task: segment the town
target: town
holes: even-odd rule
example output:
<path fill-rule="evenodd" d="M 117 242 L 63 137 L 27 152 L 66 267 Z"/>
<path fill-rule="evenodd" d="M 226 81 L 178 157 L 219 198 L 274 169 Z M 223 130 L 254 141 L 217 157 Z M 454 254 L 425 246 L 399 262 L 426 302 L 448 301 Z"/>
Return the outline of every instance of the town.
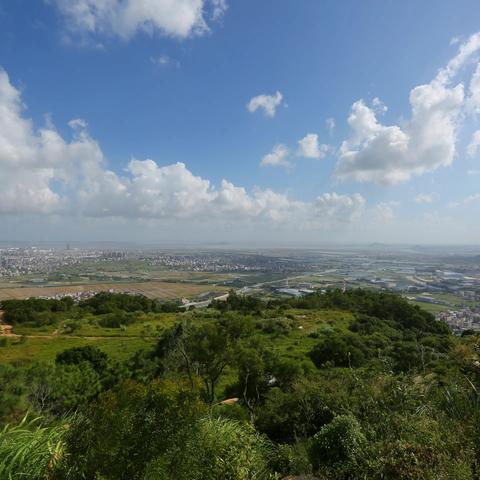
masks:
<path fill-rule="evenodd" d="M 138 293 L 131 285 L 147 285 L 151 281 L 166 277 L 168 282 L 197 282 L 217 287 L 238 289 L 240 293 L 266 298 L 282 296 L 301 296 L 317 290 L 323 291 L 329 288 L 369 288 L 398 292 L 410 301 L 435 314 L 439 320 L 445 321 L 457 335 L 467 330 L 480 330 L 480 257 L 477 251 L 465 249 L 434 249 L 427 254 L 422 248 L 385 248 L 381 246 L 303 249 L 233 249 L 205 248 L 195 252 L 187 248 L 134 247 L 116 246 L 67 246 L 29 246 L 7 245 L 0 247 L 0 290 L 5 298 L 9 288 L 31 287 L 24 291 L 31 294 L 35 287 L 45 287 L 38 296 L 46 298 L 60 298 L 67 295 L 79 300 L 92 296 L 108 281 L 107 290 Z M 193 292 L 191 297 L 177 299 L 188 305 L 203 305 L 223 292 L 213 287 L 211 291 Z M 54 285 L 56 290 L 47 290 Z M 201 277 L 192 278 L 203 273 Z"/>

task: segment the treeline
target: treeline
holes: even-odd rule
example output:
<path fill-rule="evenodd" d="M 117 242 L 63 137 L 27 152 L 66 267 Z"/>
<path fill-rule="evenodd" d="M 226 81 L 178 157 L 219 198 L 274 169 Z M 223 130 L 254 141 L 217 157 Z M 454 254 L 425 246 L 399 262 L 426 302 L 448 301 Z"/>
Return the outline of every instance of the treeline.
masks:
<path fill-rule="evenodd" d="M 4 321 L 12 325 L 21 324 L 28 324 L 34 326 L 41 326 L 56 323 L 59 319 L 63 319 L 68 316 L 81 316 L 89 313 L 96 315 L 116 314 L 141 312 L 146 313 L 174 313 L 179 311 L 179 306 L 174 302 L 162 302 L 150 299 L 142 295 L 133 295 L 122 293 L 100 292 L 89 299 L 81 301 L 77 306 L 71 297 L 65 297 L 59 300 L 55 299 L 43 299 L 33 298 L 22 300 L 5 300 L 0 303 L 0 307 L 4 312 Z M 128 321 L 128 316 L 122 317 Z M 112 320 L 112 323 L 119 323 Z"/>
<path fill-rule="evenodd" d="M 417 306 L 412 305 L 396 293 L 380 292 L 374 290 L 354 289 L 343 291 L 339 289 L 329 289 L 324 292 L 315 292 L 299 298 L 281 299 L 265 302 L 256 297 L 238 295 L 235 291 L 231 290 L 226 301 L 215 301 L 211 305 L 220 311 L 238 311 L 253 314 L 258 313 L 265 309 L 278 308 L 293 308 L 313 310 L 340 310 L 364 314 L 384 320 L 395 322 L 397 327 L 437 333 L 448 333 L 448 325 L 436 321 L 433 315 Z"/>
<path fill-rule="evenodd" d="M 12 325 L 25 323 L 39 325 L 50 324 L 55 321 L 56 314 L 70 311 L 75 303 L 71 297 L 65 297 L 60 300 L 52 299 L 46 299 L 32 298 L 24 300 L 4 300 L 0 303 L 0 307 L 4 312 L 4 321 Z"/>

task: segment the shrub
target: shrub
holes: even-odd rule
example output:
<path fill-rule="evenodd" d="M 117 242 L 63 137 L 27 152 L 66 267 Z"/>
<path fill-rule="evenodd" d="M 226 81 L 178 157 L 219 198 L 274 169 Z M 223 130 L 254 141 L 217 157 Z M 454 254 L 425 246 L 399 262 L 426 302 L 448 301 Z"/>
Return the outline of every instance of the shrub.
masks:
<path fill-rule="evenodd" d="M 268 460 L 274 450 L 267 441 L 257 434 L 251 426 L 226 419 L 205 417 L 199 421 L 195 435 L 188 438 L 186 445 L 178 445 L 174 447 L 165 455 L 159 457 L 149 464 L 143 480 L 175 479 L 180 480 L 265 480 L 271 478 Z"/>
<path fill-rule="evenodd" d="M 310 453 L 312 464 L 319 470 L 334 471 L 338 479 L 345 478 L 351 473 L 353 473 L 361 462 L 367 443 L 367 441 L 356 418 L 350 415 L 339 415 L 333 419 L 330 423 L 322 427 L 320 431 L 314 435 Z"/>
<path fill-rule="evenodd" d="M 320 367 L 329 362 L 338 367 L 354 367 L 361 366 L 365 361 L 367 348 L 360 338 L 353 335 L 338 335 L 334 334 L 327 337 L 319 343 L 310 351 L 309 355 L 314 364 L 318 367 Z"/>
<path fill-rule="evenodd" d="M 73 365 L 78 365 L 84 362 L 90 363 L 93 369 L 102 374 L 108 368 L 108 355 L 97 348 L 92 346 L 85 346 L 83 347 L 76 347 L 69 349 L 57 354 L 55 362 L 58 364 Z"/>
<path fill-rule="evenodd" d="M 169 471 L 172 462 L 178 461 L 178 455 L 183 451 L 182 447 L 195 432 L 195 423 L 201 410 L 201 406 L 196 396 L 186 386 L 164 381 L 155 381 L 146 386 L 129 381 L 119 385 L 116 389 L 103 393 L 76 421 L 67 438 L 67 445 L 70 456 L 68 464 L 63 465 L 62 474 L 69 480 L 101 478 L 107 480 L 127 479 L 132 480 L 143 479 L 148 465 L 154 460 L 163 458 L 167 460 L 173 448 L 176 453 L 165 467 Z M 176 477 L 162 477 L 159 473 L 158 479 Z"/>

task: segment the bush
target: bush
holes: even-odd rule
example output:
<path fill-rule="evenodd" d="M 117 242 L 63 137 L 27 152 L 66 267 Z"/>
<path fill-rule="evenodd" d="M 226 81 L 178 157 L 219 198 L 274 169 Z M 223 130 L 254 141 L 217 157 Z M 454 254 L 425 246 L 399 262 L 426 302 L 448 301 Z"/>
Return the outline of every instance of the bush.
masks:
<path fill-rule="evenodd" d="M 365 452 L 367 441 L 356 418 L 350 415 L 339 415 L 332 420 L 332 422 L 324 426 L 313 438 L 310 454 L 312 463 L 316 469 L 329 471 L 335 474 L 337 479 L 346 478 L 357 469 L 358 465 L 362 462 L 362 458 Z"/>
<path fill-rule="evenodd" d="M 123 479 L 134 480 L 143 479 L 152 462 L 163 457 L 169 461 L 164 467 L 168 473 L 172 467 L 172 462 L 178 461 L 178 455 L 168 456 L 173 449 L 179 454 L 189 438 L 195 434 L 195 426 L 201 407 L 196 396 L 186 386 L 164 381 L 155 381 L 146 386 L 129 381 L 119 385 L 116 389 L 104 393 L 77 419 L 67 437 L 67 445 L 69 453 L 69 463 L 62 466 L 62 475 L 69 480 L 101 478 L 107 480 L 118 480 Z M 176 478 L 159 476 L 158 478 Z"/>
<path fill-rule="evenodd" d="M 88 346 L 76 347 L 69 349 L 57 354 L 55 362 L 58 364 L 73 365 L 78 365 L 84 362 L 89 362 L 93 369 L 99 373 L 104 373 L 108 366 L 108 355 L 96 347 Z"/>
<path fill-rule="evenodd" d="M 360 366 L 365 362 L 368 351 L 366 346 L 359 337 L 352 335 L 340 335 L 334 334 L 327 337 L 319 343 L 310 351 L 309 355 L 314 364 L 319 368 L 328 362 L 338 367 L 356 367 Z"/>
<path fill-rule="evenodd" d="M 97 315 L 111 313 L 116 313 L 120 311 L 129 312 L 134 312 L 141 311 L 147 313 L 156 310 L 156 302 L 142 295 L 134 295 L 119 293 L 100 292 L 91 298 L 87 300 L 80 302 L 79 306 L 80 308 L 91 312 Z"/>
<path fill-rule="evenodd" d="M 104 328 L 119 328 L 123 326 L 127 326 L 135 322 L 137 318 L 137 315 L 133 313 L 119 312 L 117 313 L 112 313 L 104 315 L 97 321 L 99 325 Z"/>
<path fill-rule="evenodd" d="M 235 421 L 225 419 L 208 417 L 200 420 L 197 426 L 196 434 L 187 439 L 186 445 L 178 445 L 165 455 L 158 458 L 149 464 L 143 480 L 175 479 L 180 480 L 264 480 L 271 479 L 268 461 L 273 451 L 273 447 L 259 435 L 247 423 L 243 425 Z"/>
<path fill-rule="evenodd" d="M 271 334 L 276 336 L 289 334 L 293 327 L 293 321 L 285 318 L 271 318 L 263 321 L 264 322 L 259 322 L 259 326 L 264 333 Z"/>

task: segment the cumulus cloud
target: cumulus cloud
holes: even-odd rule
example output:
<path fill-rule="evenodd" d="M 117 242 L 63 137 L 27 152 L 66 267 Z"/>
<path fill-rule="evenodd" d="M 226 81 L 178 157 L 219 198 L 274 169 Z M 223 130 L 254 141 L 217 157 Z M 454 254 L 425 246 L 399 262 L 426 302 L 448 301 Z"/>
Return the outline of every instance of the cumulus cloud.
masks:
<path fill-rule="evenodd" d="M 73 131 L 72 141 L 65 141 L 53 127 L 48 126 L 35 131 L 30 120 L 23 117 L 23 106 L 19 91 L 12 86 L 6 71 L 0 70 L 0 181 L 2 192 L 0 200 L 0 212 L 5 213 L 40 212 L 55 212 L 64 209 L 67 202 L 62 197 L 60 192 L 53 189 L 52 184 L 56 181 L 61 181 L 67 184 L 73 176 L 80 178 L 89 170 L 93 173 L 101 167 L 103 157 L 96 142 L 91 139 L 85 131 L 85 122 L 79 119 L 73 120 L 69 124 Z"/>
<path fill-rule="evenodd" d="M 262 109 L 264 113 L 267 117 L 273 118 L 275 116 L 277 107 L 281 104 L 283 100 L 283 96 L 281 92 L 277 91 L 274 95 L 266 95 L 264 94 L 256 96 L 251 99 L 247 105 L 248 112 L 255 113 L 258 109 Z"/>
<path fill-rule="evenodd" d="M 305 137 L 298 141 L 299 146 L 298 149 L 298 155 L 302 157 L 307 158 L 317 159 L 324 158 L 327 154 L 329 150 L 329 146 L 324 144 L 320 144 L 318 134 L 309 133 Z"/>
<path fill-rule="evenodd" d="M 209 11 L 211 20 L 217 20 L 223 15 L 227 8 L 226 0 L 45 0 L 55 5 L 66 22 L 67 29 L 74 34 L 87 35 L 103 34 L 117 36 L 128 40 L 140 31 L 149 34 L 159 33 L 167 36 L 185 38 L 194 35 L 201 35 L 209 30 L 205 16 Z"/>
<path fill-rule="evenodd" d="M 437 198 L 437 194 L 435 193 L 418 193 L 420 194 L 416 195 L 414 199 L 415 203 L 420 204 L 431 204 L 435 202 Z"/>
<path fill-rule="evenodd" d="M 292 165 L 290 161 L 288 160 L 290 155 L 290 150 L 283 144 L 278 144 L 273 147 L 272 152 L 265 155 L 262 159 L 260 163 L 261 166 L 278 166 L 286 168 L 290 168 Z"/>
<path fill-rule="evenodd" d="M 204 224 L 227 224 L 231 222 L 246 222 L 266 229 L 278 226 L 295 232 L 299 229 L 325 230 L 345 226 L 371 217 L 376 207 L 367 208 L 365 199 L 359 194 L 345 195 L 326 193 L 310 202 L 296 200 L 283 193 L 257 188 L 250 192 L 226 180 L 215 186 L 210 181 L 192 173 L 184 163 L 161 165 L 152 160 L 131 159 L 121 175 L 107 168 L 107 162 L 99 145 L 89 134 L 87 122 L 82 119 L 70 120 L 71 137 L 68 141 L 61 136 L 50 121 L 46 127 L 35 129 L 31 120 L 26 117 L 20 93 L 10 82 L 8 75 L 1 69 L 0 74 L 0 195 L 0 216 L 3 224 L 19 218 L 29 218 L 33 215 L 53 216 L 70 221 L 73 217 L 86 219 L 97 224 L 102 219 L 113 221 L 175 222 L 179 225 Z M 285 162 L 289 150 L 280 145 L 272 152 L 281 159 L 270 160 L 270 165 Z"/>
<path fill-rule="evenodd" d="M 373 182 L 383 185 L 395 184 L 444 166 L 452 165 L 456 150 L 457 132 L 463 116 L 474 96 L 471 92 L 466 95 L 463 83 L 452 85 L 454 78 L 464 66 L 475 59 L 480 47 L 480 34 L 475 34 L 459 48 L 457 55 L 444 67 L 430 83 L 415 87 L 410 93 L 411 118 L 400 125 L 384 125 L 378 119 L 379 110 L 385 110 L 376 99 L 370 107 L 363 99 L 353 104 L 348 120 L 352 132 L 350 137 L 342 143 L 336 168 L 336 176 L 343 181 Z"/>

